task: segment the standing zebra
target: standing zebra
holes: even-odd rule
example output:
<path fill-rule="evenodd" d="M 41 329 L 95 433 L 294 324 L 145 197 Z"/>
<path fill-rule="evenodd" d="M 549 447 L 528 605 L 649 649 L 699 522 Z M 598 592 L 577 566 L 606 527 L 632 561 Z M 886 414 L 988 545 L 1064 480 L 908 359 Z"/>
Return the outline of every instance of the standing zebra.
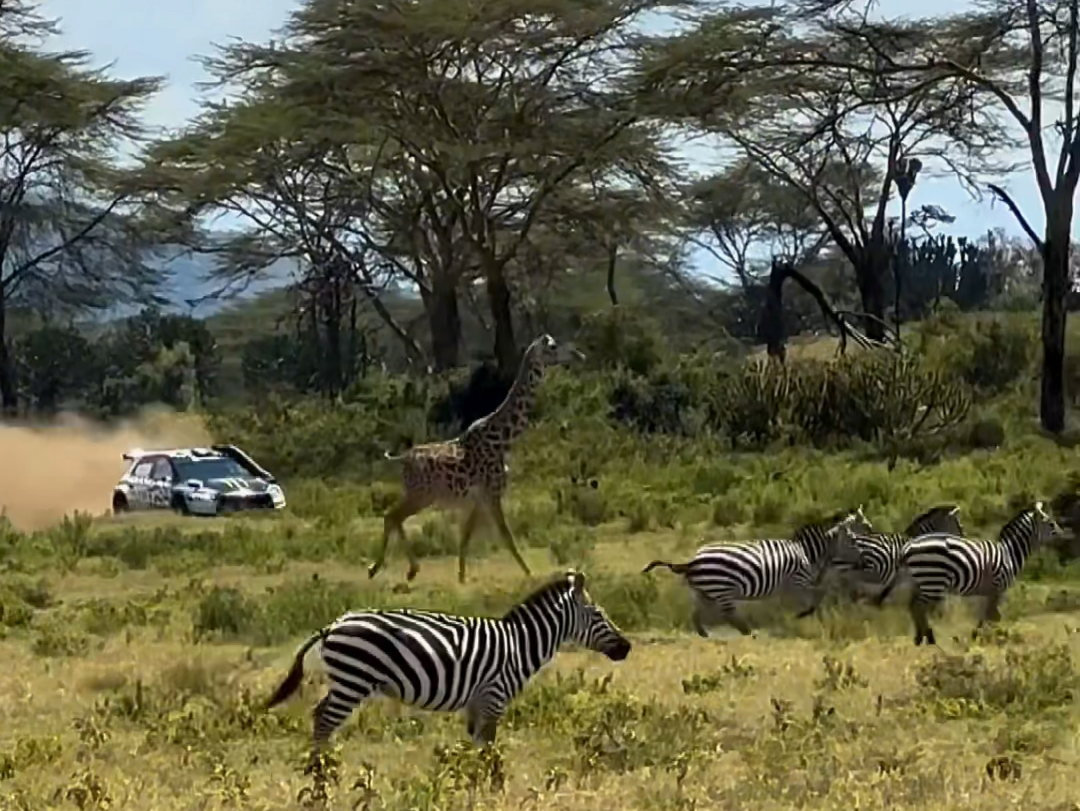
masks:
<path fill-rule="evenodd" d="M 836 569 L 842 573 L 856 575 L 860 584 L 871 584 L 883 587 L 872 600 L 873 604 L 880 607 L 896 585 L 903 550 L 912 539 L 929 533 L 946 533 L 958 536 L 963 536 L 963 529 L 958 517 L 959 505 L 938 505 L 918 515 L 902 533 L 857 534 L 851 541 L 861 554 L 857 564 L 844 561 L 836 562 Z"/>
<path fill-rule="evenodd" d="M 692 619 L 695 630 L 701 637 L 707 637 L 706 624 L 727 623 L 744 635 L 751 634 L 750 626 L 736 611 L 736 601 L 767 598 L 779 589 L 793 587 L 809 594 L 808 607 L 796 615 L 801 618 L 813 613 L 823 597 L 820 581 L 826 570 L 853 533 L 870 531 L 873 527 L 860 508 L 843 512 L 821 523 L 812 523 L 798 529 L 791 540 L 768 539 L 711 544 L 700 547 L 688 563 L 676 564 L 657 560 L 645 566 L 643 574 L 663 565 L 678 575 L 682 575 L 693 592 L 695 604 Z M 856 554 L 850 548 L 847 555 Z"/>
<path fill-rule="evenodd" d="M 628 656 L 632 645 L 586 592 L 584 575 L 571 570 L 540 587 L 500 618 L 467 617 L 414 609 L 370 610 L 346 613 L 311 636 L 298 650 L 290 671 L 266 705 L 268 709 L 288 699 L 302 683 L 304 656 L 317 641 L 330 683 L 328 692 L 314 710 L 312 762 L 317 764 L 321 750 L 330 736 L 360 702 L 376 693 L 428 710 L 465 712 L 469 734 L 477 745 L 494 742 L 497 725 L 509 702 L 519 693 L 528 679 L 553 658 L 562 642 L 573 642 L 620 662 Z"/>
<path fill-rule="evenodd" d="M 987 622 L 1000 620 L 999 604 L 1006 590 L 1015 582 L 1028 556 L 1036 546 L 1061 532 L 1060 526 L 1044 511 L 1042 502 L 1036 502 L 1034 506 L 1022 510 L 1003 527 L 997 540 L 975 540 L 948 533 L 927 534 L 909 541 L 901 555 L 902 569 L 915 585 L 910 604 L 910 612 L 916 628 L 915 644 L 920 645 L 924 639 L 930 644 L 936 644 L 934 634 L 927 617 L 930 608 L 941 603 L 950 592 L 959 596 L 982 596 L 985 601 L 974 634 Z"/>

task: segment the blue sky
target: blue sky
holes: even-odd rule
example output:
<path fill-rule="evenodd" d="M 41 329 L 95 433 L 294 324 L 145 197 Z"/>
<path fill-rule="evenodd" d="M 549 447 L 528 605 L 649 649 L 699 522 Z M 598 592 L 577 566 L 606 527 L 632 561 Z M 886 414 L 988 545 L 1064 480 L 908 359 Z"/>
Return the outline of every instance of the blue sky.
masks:
<path fill-rule="evenodd" d="M 43 0 L 40 7 L 47 16 L 61 18 L 62 37 L 56 44 L 60 47 L 90 50 L 99 64 L 114 62 L 114 71 L 120 75 L 164 74 L 170 83 L 148 109 L 149 123 L 169 127 L 180 125 L 197 110 L 195 83 L 206 78 L 192 55 L 211 53 L 211 43 L 224 43 L 231 37 L 262 41 L 284 22 L 296 0 L 197 0 L 159 5 L 141 0 Z M 1000 203 L 991 204 L 989 195 L 976 202 L 952 179 L 921 180 L 910 201 L 913 206 L 928 203 L 940 205 L 957 218 L 947 232 L 977 236 L 992 228 L 1003 227 L 1009 234 L 1022 234 L 1011 215 Z M 880 0 L 877 12 L 883 16 L 945 14 L 967 9 L 970 4 L 951 0 Z M 1041 202 L 1029 167 L 1003 182 L 1037 231 L 1042 229 Z M 700 269 L 712 274 L 719 270 L 702 253 Z M 1074 223 L 1074 235 L 1080 234 L 1080 226 Z"/>

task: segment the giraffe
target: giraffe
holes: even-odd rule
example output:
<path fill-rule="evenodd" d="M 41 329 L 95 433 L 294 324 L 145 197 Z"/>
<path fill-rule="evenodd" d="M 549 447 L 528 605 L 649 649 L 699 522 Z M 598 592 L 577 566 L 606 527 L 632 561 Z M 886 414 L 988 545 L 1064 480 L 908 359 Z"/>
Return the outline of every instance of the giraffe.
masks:
<path fill-rule="evenodd" d="M 547 366 L 584 359 L 584 355 L 569 345 L 557 343 L 550 334 L 542 334 L 527 347 L 513 385 L 502 403 L 495 411 L 473 422 L 461 435 L 448 441 L 418 445 L 397 456 L 385 454 L 386 459 L 402 461 L 402 496 L 385 512 L 383 539 L 375 560 L 368 568 L 369 578 L 373 578 L 384 566 L 391 535 L 400 535 L 409 563 L 407 581 L 413 580 L 420 568 L 404 529 L 404 521 L 433 505 L 468 510 L 460 537 L 458 580 L 464 584 L 467 548 L 483 512 L 493 521 L 504 543 L 527 576 L 531 573 L 519 551 L 502 509 L 502 497 L 508 482 L 507 455 L 513 442 L 527 427 L 539 384 Z"/>

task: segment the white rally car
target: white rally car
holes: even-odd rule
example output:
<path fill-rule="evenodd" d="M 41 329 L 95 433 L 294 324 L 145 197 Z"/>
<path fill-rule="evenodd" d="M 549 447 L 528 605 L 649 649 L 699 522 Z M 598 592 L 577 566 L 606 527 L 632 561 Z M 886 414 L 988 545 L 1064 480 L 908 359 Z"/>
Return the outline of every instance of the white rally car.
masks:
<path fill-rule="evenodd" d="M 132 449 L 122 456 L 130 465 L 114 489 L 112 500 L 113 513 L 162 509 L 171 509 L 184 515 L 215 516 L 226 512 L 267 509 L 278 510 L 286 506 L 284 492 L 273 476 L 237 447 L 230 445 L 215 445 L 208 448 L 194 448 L 163 450 Z"/>

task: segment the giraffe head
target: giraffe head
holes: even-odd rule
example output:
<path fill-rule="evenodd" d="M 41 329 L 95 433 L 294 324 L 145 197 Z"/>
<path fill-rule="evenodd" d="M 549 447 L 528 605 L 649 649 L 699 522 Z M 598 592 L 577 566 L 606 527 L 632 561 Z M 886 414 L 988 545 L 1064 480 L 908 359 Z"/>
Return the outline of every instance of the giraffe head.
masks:
<path fill-rule="evenodd" d="M 525 355 L 526 362 L 531 366 L 542 368 L 549 365 L 562 365 L 572 361 L 584 359 L 584 355 L 569 343 L 559 343 L 549 334 L 545 333 L 534 340 L 527 349 Z"/>

